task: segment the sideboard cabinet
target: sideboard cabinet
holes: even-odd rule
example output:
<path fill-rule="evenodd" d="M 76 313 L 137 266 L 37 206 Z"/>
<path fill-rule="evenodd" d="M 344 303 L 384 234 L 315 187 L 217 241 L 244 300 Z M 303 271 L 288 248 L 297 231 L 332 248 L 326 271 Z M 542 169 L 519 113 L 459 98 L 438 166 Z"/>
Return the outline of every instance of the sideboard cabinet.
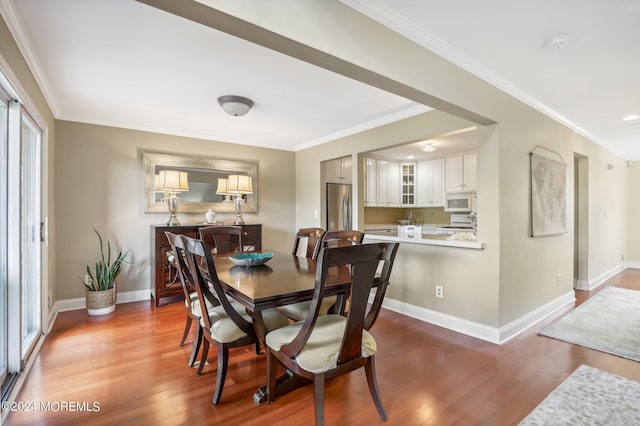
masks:
<path fill-rule="evenodd" d="M 171 226 L 161 225 L 151 225 L 151 245 L 150 249 L 151 281 L 151 294 L 155 302 L 156 308 L 160 305 L 163 298 L 175 297 L 183 295 L 180 280 L 174 267 L 170 265 L 167 259 L 167 253 L 172 251 L 165 234 L 165 231 L 194 238 L 199 238 L 199 228 L 210 225 Z M 260 251 L 262 248 L 262 224 L 246 224 L 240 225 L 243 229 L 242 241 L 245 251 Z"/>

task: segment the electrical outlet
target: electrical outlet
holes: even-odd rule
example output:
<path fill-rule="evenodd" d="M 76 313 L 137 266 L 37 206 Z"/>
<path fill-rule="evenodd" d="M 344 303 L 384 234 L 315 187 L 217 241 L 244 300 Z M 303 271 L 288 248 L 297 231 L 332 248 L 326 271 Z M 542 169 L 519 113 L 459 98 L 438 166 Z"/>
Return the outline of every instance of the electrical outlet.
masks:
<path fill-rule="evenodd" d="M 86 274 L 84 277 L 84 283 L 87 285 L 91 285 L 92 283 L 92 279 L 90 275 Z"/>
<path fill-rule="evenodd" d="M 555 283 L 559 286 L 561 282 L 561 274 L 557 274 L 557 283 Z"/>
<path fill-rule="evenodd" d="M 442 298 L 444 297 L 443 292 L 443 286 L 435 286 L 435 296 L 438 298 Z"/>

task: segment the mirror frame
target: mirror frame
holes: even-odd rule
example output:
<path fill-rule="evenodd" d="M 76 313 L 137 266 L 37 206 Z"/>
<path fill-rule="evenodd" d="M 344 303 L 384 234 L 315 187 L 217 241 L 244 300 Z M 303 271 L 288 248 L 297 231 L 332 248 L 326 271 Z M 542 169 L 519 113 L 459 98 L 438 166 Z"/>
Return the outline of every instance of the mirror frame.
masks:
<path fill-rule="evenodd" d="M 194 157 L 183 155 L 143 152 L 144 186 L 145 213 L 167 213 L 168 209 L 165 202 L 155 202 L 154 181 L 156 166 L 166 166 L 180 168 L 186 168 L 205 169 L 226 172 L 230 174 L 246 174 L 252 177 L 254 194 L 247 195 L 247 200 L 242 209 L 243 213 L 254 213 L 258 211 L 258 162 L 228 160 L 216 158 Z M 209 209 L 215 212 L 235 212 L 235 203 L 180 202 L 178 213 L 204 213 Z"/>

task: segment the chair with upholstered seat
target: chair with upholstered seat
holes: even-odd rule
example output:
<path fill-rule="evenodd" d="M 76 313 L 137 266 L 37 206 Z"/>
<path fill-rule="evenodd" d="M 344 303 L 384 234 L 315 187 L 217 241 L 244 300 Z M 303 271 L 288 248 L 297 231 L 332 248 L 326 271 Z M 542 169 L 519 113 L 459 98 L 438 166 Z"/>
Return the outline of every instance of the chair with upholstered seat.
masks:
<path fill-rule="evenodd" d="M 304 257 L 316 260 L 319 251 L 322 238 L 325 233 L 325 230 L 321 228 L 300 228 L 296 234 L 292 251 L 292 255 L 299 255 L 303 254 L 297 252 L 304 251 Z M 301 243 L 306 240 L 306 250 L 301 250 Z"/>
<path fill-rule="evenodd" d="M 308 316 L 305 320 L 269 332 L 266 336 L 267 356 L 267 400 L 272 403 L 275 392 L 277 367 L 278 362 L 296 374 L 313 381 L 316 425 L 324 424 L 324 380 L 364 367 L 370 392 L 380 417 L 386 420 L 387 416 L 379 393 L 375 372 L 375 353 L 377 349 L 375 340 L 369 332 L 379 312 L 399 243 L 377 243 L 322 249 L 317 262 L 315 289 Z M 351 305 L 346 317 L 338 314 L 319 315 L 322 300 L 330 271 L 334 267 L 350 268 L 352 280 L 350 285 Z M 373 302 L 367 311 L 368 299 L 373 287 L 376 291 Z M 376 272 L 381 260 L 383 265 L 381 274 L 376 281 Z"/>
<path fill-rule="evenodd" d="M 232 226 L 214 225 L 200 228 L 199 231 L 200 239 L 206 243 L 211 247 L 215 249 L 215 254 L 221 254 L 244 251 L 242 243 L 242 227 L 238 226 Z"/>
<path fill-rule="evenodd" d="M 335 231 L 323 232 L 322 236 L 318 242 L 318 246 L 312 252 L 312 256 L 305 256 L 316 260 L 319 250 L 323 247 L 337 247 L 348 246 L 362 243 L 364 237 L 364 233 L 353 230 L 345 230 L 341 231 Z M 307 301 L 278 307 L 278 310 L 283 314 L 296 321 L 300 321 L 306 318 L 308 313 L 311 302 Z M 320 315 L 326 315 L 332 308 L 337 300 L 335 296 L 331 296 L 323 299 L 320 310 Z M 298 235 L 296 235 L 296 241 L 293 254 L 297 253 Z M 307 254 L 310 252 L 307 247 Z M 318 229 L 316 228 L 308 228 L 311 229 Z M 335 308 L 340 310 L 340 307 Z M 301 229 L 298 234 L 302 231 Z"/>
<path fill-rule="evenodd" d="M 202 311 L 201 322 L 205 339 L 202 350 L 202 361 L 197 373 L 200 373 L 208 354 L 209 344 L 217 346 L 217 369 L 216 386 L 212 401 L 214 405 L 219 402 L 224 386 L 229 355 L 229 349 L 249 345 L 255 345 L 257 354 L 259 350 L 259 340 L 254 330 L 252 319 L 242 306 L 229 300 L 218 278 L 210 247 L 201 240 L 181 236 L 185 252 L 189 272 L 194 283 Z M 288 318 L 274 310 L 264 310 L 262 314 L 266 330 L 272 330 L 288 324 Z M 212 307 L 205 300 L 213 300 L 212 290 L 220 304 Z"/>
<path fill-rule="evenodd" d="M 329 247 L 331 248 L 336 247 L 343 247 L 352 245 L 357 244 L 361 244 L 364 238 L 364 233 L 356 230 L 341 230 L 339 231 L 329 231 L 325 233 L 322 239 L 320 248 Z"/>
<path fill-rule="evenodd" d="M 195 286 L 191 279 L 191 275 L 187 272 L 187 267 L 185 263 L 183 243 L 180 236 L 169 232 L 164 232 L 172 249 L 172 263 L 176 270 L 181 283 L 185 299 L 185 304 L 187 316 L 185 328 L 180 342 L 180 346 L 184 345 L 186 339 L 191 329 L 193 321 L 195 321 L 196 327 L 191 354 L 188 365 L 193 368 L 202 342 L 202 328 L 200 324 L 200 320 L 201 312 Z M 219 304 L 216 298 L 214 302 L 215 305 Z"/>
<path fill-rule="evenodd" d="M 320 249 L 322 238 L 325 234 L 325 230 L 321 228 L 302 228 L 296 234 L 292 251 L 292 255 L 300 255 L 300 245 L 302 240 L 306 239 L 306 248 L 304 251 L 305 257 L 316 260 L 318 254 Z M 293 320 L 298 321 L 306 318 L 310 304 L 310 301 L 296 303 L 276 308 L 282 313 Z M 320 311 L 320 315 L 325 315 L 334 304 L 336 300 L 336 296 L 329 296 L 324 299 Z"/>

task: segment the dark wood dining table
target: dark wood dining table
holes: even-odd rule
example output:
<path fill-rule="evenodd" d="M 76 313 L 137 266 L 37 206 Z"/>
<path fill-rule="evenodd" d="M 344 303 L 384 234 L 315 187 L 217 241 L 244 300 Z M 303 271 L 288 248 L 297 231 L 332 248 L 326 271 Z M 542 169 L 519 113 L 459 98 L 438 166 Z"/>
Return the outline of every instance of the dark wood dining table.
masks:
<path fill-rule="evenodd" d="M 266 333 L 261 311 L 289 304 L 312 300 L 315 285 L 316 261 L 308 258 L 296 256 L 288 253 L 273 252 L 273 257 L 264 265 L 248 267 L 235 265 L 226 255 L 214 255 L 214 262 L 219 280 L 228 295 L 245 306 L 248 312 L 253 318 L 254 327 L 257 335 L 263 343 Z M 342 306 L 349 290 L 351 278 L 349 268 L 345 267 L 330 268 L 325 294 L 327 296 L 338 295 L 338 306 Z M 276 387 L 276 395 L 285 393 L 309 382 L 289 371 L 278 379 Z M 254 395 L 255 403 L 261 403 L 266 401 L 265 387 L 261 387 Z"/>

